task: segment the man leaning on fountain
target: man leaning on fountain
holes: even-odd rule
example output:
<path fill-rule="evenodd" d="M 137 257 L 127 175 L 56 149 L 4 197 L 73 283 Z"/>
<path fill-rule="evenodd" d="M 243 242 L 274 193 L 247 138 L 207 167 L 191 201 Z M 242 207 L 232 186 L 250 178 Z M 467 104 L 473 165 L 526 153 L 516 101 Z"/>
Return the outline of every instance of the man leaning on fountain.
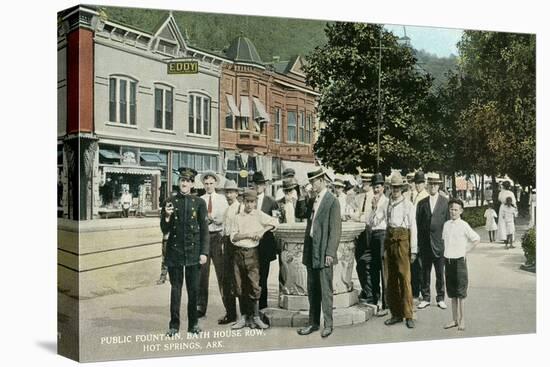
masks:
<path fill-rule="evenodd" d="M 312 193 L 308 199 L 301 197 L 296 206 L 296 217 L 307 219 L 303 251 L 303 257 L 302 261 L 307 270 L 307 286 L 309 305 L 309 325 L 297 331 L 299 335 L 307 335 L 320 329 L 320 316 L 322 308 L 324 321 L 324 328 L 321 333 L 321 337 L 327 337 L 333 332 L 333 267 L 337 262 L 337 251 L 340 240 L 342 227 L 340 207 L 337 198 L 327 190 L 326 185 L 327 176 L 323 168 L 308 172 L 308 178 L 312 186 Z"/>

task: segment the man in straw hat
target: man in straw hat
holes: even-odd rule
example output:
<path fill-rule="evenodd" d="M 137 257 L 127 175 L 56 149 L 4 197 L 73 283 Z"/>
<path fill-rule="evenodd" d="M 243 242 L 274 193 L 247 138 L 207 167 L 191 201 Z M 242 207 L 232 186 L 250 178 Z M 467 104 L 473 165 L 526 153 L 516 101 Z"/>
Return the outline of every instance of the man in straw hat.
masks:
<path fill-rule="evenodd" d="M 205 202 L 207 206 L 208 219 L 209 227 L 210 255 L 207 262 L 201 266 L 200 287 L 198 303 L 198 313 L 199 317 L 204 317 L 207 311 L 210 270 L 210 265 L 211 259 L 214 264 L 215 273 L 223 303 L 227 314 L 218 320 L 222 325 L 236 320 L 228 320 L 227 317 L 234 317 L 235 310 L 235 305 L 229 300 L 224 299 L 223 278 L 223 245 L 222 241 L 223 219 L 224 214 L 227 207 L 227 202 L 224 196 L 215 192 L 219 179 L 216 173 L 212 171 L 207 171 L 201 175 L 201 180 L 205 189 L 205 194 L 201 197 Z"/>
<path fill-rule="evenodd" d="M 386 284 L 387 272 L 384 263 L 384 243 L 387 227 L 387 215 L 388 199 L 384 194 L 384 187 L 385 181 L 384 177 L 380 172 L 373 176 L 371 184 L 374 194 L 371 205 L 372 209 L 367 220 L 368 232 L 369 236 L 368 241 L 368 251 L 371 253 L 369 257 L 370 261 L 367 267 L 370 276 L 372 293 L 372 303 L 377 305 L 378 317 L 387 314 L 386 290 Z"/>
<path fill-rule="evenodd" d="M 309 322 L 308 326 L 298 329 L 298 335 L 308 335 L 320 328 L 320 317 L 322 308 L 324 321 L 324 327 L 321 333 L 321 337 L 327 337 L 333 332 L 333 267 L 337 262 L 337 251 L 340 240 L 342 223 L 339 203 L 335 196 L 327 190 L 326 171 L 321 167 L 308 173 L 308 178 L 311 184 L 313 196 L 307 200 L 302 196 L 297 205 L 296 216 L 307 220 L 303 250 L 303 257 L 302 261 L 307 270 L 307 286 L 309 305 Z"/>
<path fill-rule="evenodd" d="M 369 267 L 371 260 L 371 254 L 369 250 L 368 241 L 370 237 L 369 229 L 366 223 L 372 209 L 372 199 L 374 194 L 370 184 L 373 176 L 373 173 L 361 172 L 361 176 L 363 192 L 356 195 L 356 203 L 357 211 L 350 215 L 351 220 L 358 222 L 365 223 L 365 229 L 358 237 L 356 241 L 355 255 L 356 261 L 356 269 L 361 288 L 359 298 L 362 303 L 375 304 Z"/>
<path fill-rule="evenodd" d="M 406 183 L 397 171 L 391 178 L 390 182 L 392 193 L 388 205 L 386 238 L 384 244 L 388 267 L 387 298 L 392 317 L 384 322 L 387 326 L 402 322 L 405 317 L 407 328 L 414 328 L 412 295 L 410 277 L 410 263 L 415 260 L 417 251 L 416 214 L 414 205 L 403 197 L 401 189 Z"/>
<path fill-rule="evenodd" d="M 444 223 L 450 219 L 448 207 L 448 199 L 439 194 L 439 188 L 442 181 L 437 173 L 430 173 L 428 176 L 428 184 L 429 196 L 419 201 L 417 205 L 416 219 L 417 223 L 419 256 L 422 264 L 422 301 L 417 305 L 418 309 L 423 309 L 430 305 L 431 272 L 433 267 L 435 271 L 436 279 L 436 301 L 439 308 L 446 310 L 447 306 L 444 301 L 445 297 L 444 270 L 445 263 L 444 254 L 444 244 L 442 236 Z"/>
<path fill-rule="evenodd" d="M 259 302 L 261 294 L 260 275 L 260 259 L 259 246 L 260 240 L 266 232 L 274 230 L 278 225 L 278 220 L 257 209 L 257 191 L 248 189 L 244 193 L 244 210 L 237 214 L 231 227 L 231 233 L 230 238 L 234 246 L 234 265 L 235 289 L 238 296 L 241 310 L 241 317 L 232 327 L 232 329 L 240 329 L 247 325 L 263 329 L 269 328 L 261 319 L 259 311 Z"/>
<path fill-rule="evenodd" d="M 218 320 L 218 324 L 226 324 L 237 320 L 236 306 L 234 272 L 234 263 L 233 258 L 234 250 L 234 246 L 231 241 L 230 238 L 236 215 L 240 212 L 241 205 L 237 199 L 239 193 L 239 189 L 235 181 L 229 179 L 225 181 L 224 190 L 225 196 L 227 200 L 228 206 L 224 213 L 223 220 L 222 240 L 223 246 L 223 261 L 222 288 L 223 292 L 222 299 L 227 306 L 226 310 L 226 314 L 222 319 Z"/>
<path fill-rule="evenodd" d="M 187 310 L 188 322 L 188 333 L 199 333 L 200 329 L 198 325 L 197 304 L 199 285 L 200 265 L 206 264 L 209 252 L 209 238 L 206 203 L 191 193 L 195 177 L 197 173 L 194 169 L 182 167 L 179 171 L 179 190 L 170 197 L 162 207 L 160 225 L 163 234 L 168 234 L 165 262 L 168 270 L 171 287 L 170 308 L 171 317 L 167 334 L 172 337 L 179 332 L 180 319 L 181 292 L 185 276 L 188 304 Z M 194 229 L 190 235 L 189 228 Z"/>
<path fill-rule="evenodd" d="M 344 192 L 346 185 L 344 176 L 340 174 L 337 174 L 334 179 L 333 184 L 334 190 L 334 194 L 337 198 L 339 202 L 340 206 L 341 214 L 343 221 L 347 220 L 350 212 L 347 208 L 347 196 L 345 192 Z"/>

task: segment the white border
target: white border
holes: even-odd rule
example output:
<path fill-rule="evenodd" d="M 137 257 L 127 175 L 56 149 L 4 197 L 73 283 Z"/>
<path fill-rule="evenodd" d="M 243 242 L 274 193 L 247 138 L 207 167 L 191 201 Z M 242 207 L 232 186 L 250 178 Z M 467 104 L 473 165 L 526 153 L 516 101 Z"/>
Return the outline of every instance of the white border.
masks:
<path fill-rule="evenodd" d="M 4 95 L 2 126 L 2 209 L 2 273 L 3 277 L 0 336 L 3 348 L 2 359 L 5 364 L 55 366 L 75 365 L 74 363 L 55 354 L 56 316 L 56 227 L 55 211 L 56 113 L 57 102 L 56 91 L 56 11 L 76 5 L 74 1 L 54 0 L 30 4 L 23 1 L 10 1 L 2 25 L 4 33 L 19 35 L 6 38 L 2 62 L 3 82 L 9 89 L 9 95 Z M 544 2 L 539 0 L 510 1 L 502 0 L 410 1 L 404 0 L 365 2 L 354 0 L 300 2 L 293 0 L 270 2 L 251 0 L 206 0 L 190 2 L 160 0 L 124 1 L 107 0 L 107 4 L 184 10 L 321 19 L 380 22 L 384 23 L 537 33 L 538 156 L 548 157 L 547 131 L 543 115 L 549 109 L 543 94 L 548 85 L 548 78 L 543 80 L 543 60 L 549 60 L 549 33 Z M 548 291 L 544 292 L 541 284 L 549 284 L 544 269 L 548 262 L 548 251 L 539 251 L 537 302 L 538 306 L 537 335 L 358 346 L 217 355 L 194 357 L 122 361 L 112 365 L 123 366 L 193 365 L 210 366 L 269 366 L 317 364 L 322 365 L 393 365 L 440 364 L 448 366 L 468 366 L 472 365 L 513 366 L 540 365 L 549 344 L 542 339 L 548 336 Z M 538 169 L 540 221 L 544 222 L 548 203 L 546 189 L 547 175 L 541 163 Z M 537 243 L 548 244 L 548 232 L 540 225 Z M 93 366 L 107 366 L 105 362 Z"/>

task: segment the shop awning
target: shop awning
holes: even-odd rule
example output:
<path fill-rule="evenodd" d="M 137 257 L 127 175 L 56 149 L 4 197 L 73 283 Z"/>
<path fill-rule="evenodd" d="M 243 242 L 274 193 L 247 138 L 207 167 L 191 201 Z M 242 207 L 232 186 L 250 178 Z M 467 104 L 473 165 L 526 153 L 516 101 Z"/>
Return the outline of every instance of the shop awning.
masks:
<path fill-rule="evenodd" d="M 271 121 L 270 120 L 270 118 L 266 111 L 265 107 L 263 104 L 258 98 L 254 97 L 253 98 L 254 105 L 260 117 L 260 121 L 267 122 Z"/>
<path fill-rule="evenodd" d="M 140 158 L 146 162 L 151 163 L 163 163 L 163 161 L 159 154 L 155 153 L 146 153 L 142 152 L 141 154 L 140 152 Z"/>
<path fill-rule="evenodd" d="M 228 105 L 233 116 L 240 116 L 239 110 L 232 95 L 226 94 L 226 98 L 228 103 Z"/>
<path fill-rule="evenodd" d="M 241 99 L 240 110 L 240 116 L 243 117 L 250 117 L 250 108 L 249 101 L 248 97 L 244 96 L 241 96 L 240 99 Z"/>
<path fill-rule="evenodd" d="M 147 168 L 149 167 L 139 167 L 117 166 L 103 166 L 103 172 L 106 173 L 127 174 L 138 175 L 160 175 L 161 171 L 155 167 Z"/>
<path fill-rule="evenodd" d="M 99 154 L 108 159 L 119 159 L 121 158 L 120 154 L 117 153 L 113 151 L 109 150 L 100 149 L 99 152 Z"/>
<path fill-rule="evenodd" d="M 295 177 L 300 185 L 304 185 L 308 183 L 307 172 L 317 169 L 314 163 L 310 163 L 297 161 L 290 161 L 282 160 L 281 165 L 283 170 L 287 168 L 293 168 L 296 173 Z"/>

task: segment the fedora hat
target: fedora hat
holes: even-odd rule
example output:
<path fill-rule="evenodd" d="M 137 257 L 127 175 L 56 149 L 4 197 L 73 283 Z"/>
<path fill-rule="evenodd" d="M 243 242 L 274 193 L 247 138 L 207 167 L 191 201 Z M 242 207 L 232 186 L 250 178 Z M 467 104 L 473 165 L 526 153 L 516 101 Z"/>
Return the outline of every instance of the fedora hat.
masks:
<path fill-rule="evenodd" d="M 437 173 L 432 172 L 427 175 L 428 177 L 428 184 L 441 184 L 443 181 L 441 179 L 439 174 Z"/>
<path fill-rule="evenodd" d="M 243 196 L 245 200 L 257 200 L 257 191 L 252 189 L 245 189 Z"/>
<path fill-rule="evenodd" d="M 414 183 L 422 183 L 426 181 L 425 179 L 425 175 L 423 171 L 417 171 L 414 175 Z"/>
<path fill-rule="evenodd" d="M 285 168 L 282 173 L 282 177 L 285 178 L 294 177 L 296 173 L 294 169 L 292 168 Z"/>
<path fill-rule="evenodd" d="M 362 172 L 360 175 L 361 179 L 365 182 L 371 182 L 373 175 L 373 173 Z"/>
<path fill-rule="evenodd" d="M 318 169 L 311 171 L 307 173 L 308 179 L 310 181 L 319 177 L 326 175 L 326 172 L 323 167 L 319 167 Z"/>
<path fill-rule="evenodd" d="M 293 177 L 291 177 L 283 179 L 282 185 L 282 189 L 285 190 L 290 190 L 295 188 L 299 185 L 298 184 L 297 180 Z"/>
<path fill-rule="evenodd" d="M 262 171 L 258 171 L 253 173 L 252 182 L 255 183 L 263 183 L 267 182 L 267 181 L 264 176 Z"/>
<path fill-rule="evenodd" d="M 337 174 L 334 179 L 333 184 L 335 186 L 345 187 L 346 185 L 344 176 Z"/>
<path fill-rule="evenodd" d="M 205 172 L 201 175 L 201 182 L 205 183 L 204 182 L 206 178 L 211 177 L 215 179 L 216 183 L 220 182 L 219 181 L 219 178 L 217 174 L 213 171 L 210 170 Z"/>
<path fill-rule="evenodd" d="M 224 190 L 227 191 L 231 190 L 235 191 L 239 191 L 239 186 L 238 188 L 237 183 L 233 180 L 227 180 L 225 181 Z"/>
<path fill-rule="evenodd" d="M 403 178 L 401 174 L 399 172 L 395 172 L 391 177 L 390 181 L 390 185 L 393 187 L 401 187 L 405 185 L 406 185 L 406 183 Z"/>
<path fill-rule="evenodd" d="M 378 184 L 384 185 L 385 181 L 384 177 L 381 173 L 378 173 L 374 174 L 371 181 L 371 185 L 374 186 Z"/>

